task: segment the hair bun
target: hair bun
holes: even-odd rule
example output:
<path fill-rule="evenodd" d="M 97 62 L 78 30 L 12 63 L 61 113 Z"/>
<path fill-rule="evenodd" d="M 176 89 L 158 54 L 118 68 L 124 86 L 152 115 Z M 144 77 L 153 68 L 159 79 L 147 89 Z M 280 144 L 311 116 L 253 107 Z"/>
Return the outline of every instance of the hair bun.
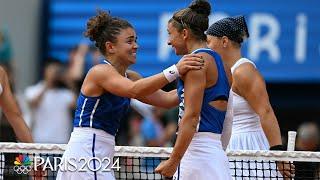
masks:
<path fill-rule="evenodd" d="M 211 12 L 211 7 L 210 3 L 206 0 L 194 0 L 189 6 L 190 9 L 198 13 L 199 14 L 203 14 L 207 16 L 209 16 Z"/>
<path fill-rule="evenodd" d="M 106 12 L 99 10 L 98 13 L 98 15 L 91 18 L 90 19 L 87 23 L 87 31 L 85 32 L 85 36 L 89 37 L 91 41 L 97 41 L 97 40 L 102 33 L 104 29 L 105 28 L 111 23 L 112 19 L 112 18 L 108 12 Z"/>

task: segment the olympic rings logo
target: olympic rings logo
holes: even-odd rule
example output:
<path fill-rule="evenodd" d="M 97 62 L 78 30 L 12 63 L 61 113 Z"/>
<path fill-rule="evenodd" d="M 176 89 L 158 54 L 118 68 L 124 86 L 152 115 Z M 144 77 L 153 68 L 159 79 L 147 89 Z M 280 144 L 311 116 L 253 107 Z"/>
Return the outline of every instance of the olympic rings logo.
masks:
<path fill-rule="evenodd" d="M 17 165 L 13 167 L 14 171 L 18 174 L 23 174 L 21 173 L 26 174 L 27 174 L 32 170 L 32 166 Z"/>

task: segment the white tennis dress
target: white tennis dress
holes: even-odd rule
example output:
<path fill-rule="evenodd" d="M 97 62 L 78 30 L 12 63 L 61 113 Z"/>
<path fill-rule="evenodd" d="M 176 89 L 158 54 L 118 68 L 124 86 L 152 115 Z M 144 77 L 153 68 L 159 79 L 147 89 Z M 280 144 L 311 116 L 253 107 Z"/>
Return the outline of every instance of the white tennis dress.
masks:
<path fill-rule="evenodd" d="M 233 120 L 232 133 L 228 147 L 228 150 L 269 150 L 269 144 L 260 122 L 260 117 L 256 114 L 247 101 L 243 97 L 232 91 L 233 97 Z M 270 177 L 270 171 L 268 170 L 263 171 L 255 170 L 257 164 L 253 162 L 243 163 L 236 163 L 232 162 L 234 163 L 230 163 L 231 173 L 233 175 L 238 175 L 233 179 L 265 179 L 261 177 Z M 246 63 L 250 63 L 256 68 L 255 64 L 251 61 L 245 58 L 240 58 L 231 68 L 232 75 L 240 65 Z M 275 163 L 263 163 L 263 169 L 276 169 Z M 277 171 L 272 171 L 271 174 L 272 177 L 281 176 L 281 174 L 276 172 Z M 241 170 L 241 168 L 248 169 L 249 165 L 254 170 Z M 260 162 L 258 165 L 258 169 L 262 169 L 262 165 Z M 251 176 L 247 178 L 242 176 Z M 237 168 L 235 172 L 234 168 Z"/>

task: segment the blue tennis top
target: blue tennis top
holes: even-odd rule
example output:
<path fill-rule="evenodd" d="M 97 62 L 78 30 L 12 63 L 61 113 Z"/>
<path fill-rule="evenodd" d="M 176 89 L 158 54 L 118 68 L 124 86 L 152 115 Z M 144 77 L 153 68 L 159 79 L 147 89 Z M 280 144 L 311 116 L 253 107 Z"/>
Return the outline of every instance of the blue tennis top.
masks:
<path fill-rule="evenodd" d="M 220 56 L 214 51 L 210 49 L 202 48 L 194 51 L 193 53 L 204 52 L 214 57 L 218 72 L 218 78 L 216 84 L 213 86 L 205 89 L 204 94 L 203 101 L 201 109 L 201 114 L 199 118 L 200 120 L 196 130 L 199 132 L 210 132 L 218 134 L 222 134 L 223 125 L 226 113 L 226 111 L 221 111 L 208 104 L 212 101 L 224 99 L 222 100 L 228 100 L 229 96 L 230 87 L 226 73 L 224 69 L 224 66 Z M 181 120 L 184 114 L 184 82 L 179 78 L 177 86 L 177 90 L 179 98 L 179 121 Z"/>
<path fill-rule="evenodd" d="M 125 97 L 121 97 L 107 92 L 99 96 L 95 97 L 86 96 L 80 92 L 80 94 L 77 100 L 77 105 L 75 113 L 74 122 L 74 127 L 89 127 L 103 130 L 111 135 L 115 136 L 118 130 L 120 125 L 120 121 L 127 113 L 129 108 L 130 102 L 130 98 Z M 108 61 L 104 60 L 103 63 L 110 64 Z"/>

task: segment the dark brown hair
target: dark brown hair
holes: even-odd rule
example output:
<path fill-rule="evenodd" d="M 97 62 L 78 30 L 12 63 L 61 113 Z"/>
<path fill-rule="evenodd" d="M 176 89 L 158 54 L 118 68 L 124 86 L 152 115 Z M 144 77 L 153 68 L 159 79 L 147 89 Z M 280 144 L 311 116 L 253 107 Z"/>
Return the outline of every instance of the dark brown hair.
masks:
<path fill-rule="evenodd" d="M 208 16 L 210 15 L 211 11 L 211 6 L 209 2 L 205 0 L 194 0 L 189 6 L 189 7 L 182 9 L 174 13 L 173 17 L 169 20 L 170 23 L 180 31 L 181 31 L 185 28 L 186 28 L 190 29 L 193 35 L 197 38 L 202 40 L 206 40 L 206 36 L 204 32 L 208 29 L 209 24 L 209 20 Z"/>
<path fill-rule="evenodd" d="M 95 42 L 95 46 L 99 49 L 102 54 L 105 55 L 106 51 L 105 50 L 105 42 L 109 41 L 115 43 L 116 41 L 116 36 L 119 35 L 121 30 L 124 29 L 129 28 L 133 28 L 133 27 L 127 20 L 121 19 L 117 17 L 111 17 L 110 13 L 99 10 L 97 15 L 93 17 L 91 17 L 87 23 L 87 29 L 85 33 L 84 32 L 85 36 L 90 38 L 90 40 Z"/>

